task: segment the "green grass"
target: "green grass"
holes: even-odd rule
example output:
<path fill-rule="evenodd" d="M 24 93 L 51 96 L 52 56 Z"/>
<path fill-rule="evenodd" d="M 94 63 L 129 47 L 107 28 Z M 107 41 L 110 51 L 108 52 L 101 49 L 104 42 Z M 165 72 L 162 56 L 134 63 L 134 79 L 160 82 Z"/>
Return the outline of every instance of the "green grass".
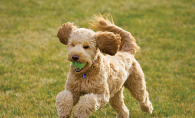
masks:
<path fill-rule="evenodd" d="M 55 102 L 55 98 L 58 93 L 63 90 L 68 72 L 70 62 L 67 61 L 67 47 L 61 44 L 56 36 L 59 27 L 68 21 L 73 22 L 78 26 L 87 28 L 90 21 L 93 17 L 93 14 L 102 13 L 108 13 L 112 14 L 115 24 L 131 32 L 141 49 L 136 55 L 136 58 L 141 65 L 145 74 L 147 85 L 147 89 L 150 94 L 150 98 L 153 104 L 154 108 L 153 114 L 147 114 L 140 111 L 136 100 L 131 96 L 127 90 L 124 91 L 125 101 L 126 105 L 130 111 L 130 117 L 134 118 L 149 117 L 195 117 L 195 19 L 195 1 L 189 0 L 146 0 L 111 0 L 107 1 L 103 0 L 94 1 L 90 0 L 81 1 L 77 0 L 61 0 L 55 1 L 49 0 L 45 1 L 41 0 L 23 0 L 17 1 L 1 0 L 0 3 L 0 89 L 0 117 L 57 117 Z M 93 118 L 111 118 L 115 117 L 115 113 L 107 103 L 106 107 L 95 112 L 89 117 Z"/>

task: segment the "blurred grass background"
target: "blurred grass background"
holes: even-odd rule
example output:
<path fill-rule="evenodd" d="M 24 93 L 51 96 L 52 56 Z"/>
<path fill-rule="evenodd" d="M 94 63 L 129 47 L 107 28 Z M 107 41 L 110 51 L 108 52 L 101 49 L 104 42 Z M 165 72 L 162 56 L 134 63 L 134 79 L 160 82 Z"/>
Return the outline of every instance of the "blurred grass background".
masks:
<path fill-rule="evenodd" d="M 55 98 L 58 93 L 63 90 L 70 64 L 67 60 L 67 47 L 61 44 L 56 36 L 59 27 L 68 21 L 73 22 L 78 26 L 88 28 L 88 24 L 93 17 L 93 14 L 102 13 L 110 13 L 113 17 L 115 24 L 132 33 L 141 49 L 136 55 L 136 58 L 141 65 L 145 74 L 147 85 L 147 89 L 150 94 L 150 98 L 153 104 L 154 108 L 153 114 L 147 114 L 140 111 L 136 100 L 131 97 L 130 93 L 126 90 L 124 91 L 125 103 L 130 112 L 130 117 L 136 118 L 147 117 L 195 117 L 195 1 L 191 0 L 126 0 L 111 0 L 107 1 L 103 0 L 94 1 L 90 0 L 55 0 L 22 0 L 18 1 L 14 0 L 0 0 L 0 90 L 0 117 L 57 117 L 55 102 Z M 114 111 L 107 105 L 103 108 L 93 113 L 89 118 L 112 118 L 116 116 Z"/>

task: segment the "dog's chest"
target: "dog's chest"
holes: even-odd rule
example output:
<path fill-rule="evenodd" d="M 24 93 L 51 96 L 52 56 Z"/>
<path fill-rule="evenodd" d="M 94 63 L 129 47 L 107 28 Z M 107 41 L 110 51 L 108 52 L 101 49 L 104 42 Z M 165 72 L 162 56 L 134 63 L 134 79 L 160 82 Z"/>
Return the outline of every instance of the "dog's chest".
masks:
<path fill-rule="evenodd" d="M 102 84 L 101 85 L 100 81 L 96 81 L 98 80 L 98 76 L 90 76 L 86 75 L 86 79 L 82 78 L 81 77 L 82 80 L 80 84 L 80 89 L 81 93 L 85 94 L 92 93 L 100 93 L 101 88 Z"/>

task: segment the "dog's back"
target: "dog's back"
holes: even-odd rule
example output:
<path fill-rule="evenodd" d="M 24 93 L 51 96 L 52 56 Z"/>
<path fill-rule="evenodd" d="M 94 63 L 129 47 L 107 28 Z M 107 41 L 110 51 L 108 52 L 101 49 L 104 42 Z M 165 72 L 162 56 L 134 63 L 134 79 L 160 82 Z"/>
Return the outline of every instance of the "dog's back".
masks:
<path fill-rule="evenodd" d="M 121 38 L 121 40 L 120 47 L 118 51 L 114 56 L 107 55 L 104 57 L 105 61 L 109 64 L 107 65 L 110 66 L 109 77 L 107 81 L 109 85 L 110 94 L 111 98 L 117 91 L 121 89 L 127 79 L 132 72 L 131 71 L 132 64 L 136 61 L 134 58 L 134 56 L 136 52 L 139 48 L 136 43 L 135 40 L 135 38 L 128 32 L 119 27 L 114 24 L 112 18 L 111 20 L 112 22 L 109 21 L 109 13 L 104 20 L 104 18 L 102 15 L 96 16 L 95 15 L 95 20 L 92 24 L 91 22 L 91 28 L 98 30 L 105 31 L 114 32 L 112 33 L 119 34 Z M 117 85 L 118 86 L 113 86 L 113 85 Z"/>
<path fill-rule="evenodd" d="M 92 29 L 100 30 L 101 31 L 105 31 L 114 32 L 116 34 L 120 34 L 121 38 L 121 42 L 120 46 L 119 51 L 124 52 L 128 52 L 133 55 L 135 55 L 136 52 L 139 48 L 136 43 L 135 40 L 135 38 L 131 35 L 132 34 L 128 32 L 119 27 L 114 24 L 112 18 L 110 17 L 112 21 L 111 23 L 108 19 L 109 19 L 109 13 L 106 17 L 106 19 L 104 19 L 102 15 L 97 16 L 96 14 L 95 19 L 95 21 L 94 22 L 90 24 Z"/>

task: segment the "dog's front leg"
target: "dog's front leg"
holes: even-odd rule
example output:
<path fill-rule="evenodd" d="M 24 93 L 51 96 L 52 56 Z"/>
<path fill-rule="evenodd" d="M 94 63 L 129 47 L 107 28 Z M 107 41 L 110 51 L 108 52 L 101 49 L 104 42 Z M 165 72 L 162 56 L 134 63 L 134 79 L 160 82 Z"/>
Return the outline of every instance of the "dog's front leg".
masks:
<path fill-rule="evenodd" d="M 80 98 L 80 99 L 74 110 L 73 114 L 73 118 L 87 118 L 91 113 L 100 108 L 104 107 L 109 100 L 109 95 L 107 94 L 97 94 L 89 93 L 91 94 L 87 94 Z"/>
<path fill-rule="evenodd" d="M 73 95 L 70 91 L 66 90 L 65 90 L 61 92 L 57 95 L 56 100 L 57 111 L 59 118 L 68 118 L 70 117 L 73 105 Z"/>

